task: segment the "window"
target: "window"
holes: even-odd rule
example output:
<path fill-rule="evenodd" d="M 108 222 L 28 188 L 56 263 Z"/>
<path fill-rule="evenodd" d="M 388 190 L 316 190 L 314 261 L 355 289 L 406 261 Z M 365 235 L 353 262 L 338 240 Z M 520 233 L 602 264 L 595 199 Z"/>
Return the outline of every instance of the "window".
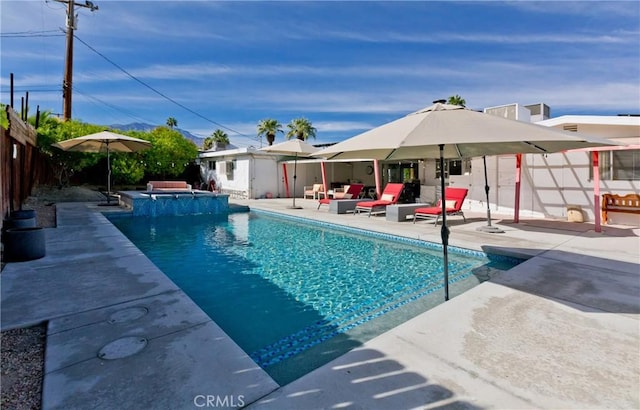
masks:
<path fill-rule="evenodd" d="M 214 170 L 215 172 L 216 168 L 216 161 L 208 161 L 208 169 L 210 170 Z"/>
<path fill-rule="evenodd" d="M 400 162 L 396 164 L 391 163 L 387 165 L 388 178 L 388 182 L 393 182 L 397 183 L 404 182 L 412 182 L 418 178 L 418 161 L 411 161 L 409 162 Z"/>
<path fill-rule="evenodd" d="M 618 180 L 623 181 L 640 180 L 640 150 L 615 150 L 613 151 L 601 151 L 599 154 L 599 171 L 601 180 Z M 590 178 L 593 179 L 592 161 L 591 163 L 590 170 Z M 591 155 L 590 161 L 593 160 Z"/>
<path fill-rule="evenodd" d="M 459 160 L 461 159 L 444 159 L 445 171 L 445 178 L 448 178 L 449 175 L 464 175 L 470 173 L 471 169 L 471 160 L 469 159 Z M 439 159 L 436 159 L 436 178 L 440 178 L 440 164 Z"/>
<path fill-rule="evenodd" d="M 237 166 L 236 160 L 231 160 L 233 161 L 227 162 L 226 171 L 227 180 L 233 180 L 234 178 L 234 172 Z"/>

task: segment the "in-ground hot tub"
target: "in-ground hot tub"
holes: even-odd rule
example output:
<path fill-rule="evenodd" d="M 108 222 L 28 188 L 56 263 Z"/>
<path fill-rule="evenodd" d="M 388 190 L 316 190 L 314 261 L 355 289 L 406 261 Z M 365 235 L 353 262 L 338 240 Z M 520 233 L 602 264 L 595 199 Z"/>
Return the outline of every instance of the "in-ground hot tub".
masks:
<path fill-rule="evenodd" d="M 229 212 L 228 194 L 217 193 L 208 191 L 196 190 L 187 191 L 183 190 L 169 191 L 164 190 L 160 191 L 119 191 L 120 197 L 120 204 L 131 209 L 134 216 L 152 216 L 175 215 L 208 214 L 221 214 Z"/>

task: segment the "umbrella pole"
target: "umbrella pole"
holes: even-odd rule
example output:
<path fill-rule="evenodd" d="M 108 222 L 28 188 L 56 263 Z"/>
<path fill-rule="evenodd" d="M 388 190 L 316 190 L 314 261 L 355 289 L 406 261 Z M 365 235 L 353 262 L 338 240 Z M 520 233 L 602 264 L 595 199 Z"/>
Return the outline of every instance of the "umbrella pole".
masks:
<path fill-rule="evenodd" d="M 106 147 L 107 153 L 107 157 L 108 177 L 108 184 L 107 200 L 107 204 L 110 204 L 110 194 L 111 176 L 110 157 L 109 142 L 107 139 Z"/>
<path fill-rule="evenodd" d="M 487 225 L 476 228 L 479 231 L 490 233 L 504 233 L 504 231 L 498 228 L 491 225 L 491 217 L 489 199 L 489 194 L 490 188 L 488 182 L 487 169 L 486 160 L 486 156 L 483 156 L 484 171 L 485 185 L 486 202 L 487 208 Z"/>
<path fill-rule="evenodd" d="M 295 199 L 296 188 L 297 170 L 297 152 L 294 159 L 294 166 L 293 185 L 293 195 L 292 193 L 293 199 L 293 205 L 289 208 L 292 209 L 301 209 L 301 207 L 296 206 Z"/>
<path fill-rule="evenodd" d="M 446 203 L 444 194 L 445 192 L 444 160 L 443 154 L 444 144 L 439 144 L 440 156 L 441 201 L 442 211 L 442 221 L 441 236 L 443 248 L 444 278 L 445 301 L 449 301 L 449 286 L 448 263 L 448 245 L 449 231 L 446 220 Z"/>

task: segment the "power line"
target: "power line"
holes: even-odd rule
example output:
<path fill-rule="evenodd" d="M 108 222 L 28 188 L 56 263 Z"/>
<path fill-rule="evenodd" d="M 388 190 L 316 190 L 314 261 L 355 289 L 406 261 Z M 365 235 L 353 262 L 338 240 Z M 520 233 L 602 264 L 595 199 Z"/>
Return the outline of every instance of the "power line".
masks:
<path fill-rule="evenodd" d="M 138 117 L 133 114 L 122 109 L 114 105 L 95 97 L 81 91 L 76 87 L 74 87 L 74 91 L 87 98 L 103 105 L 110 108 L 115 111 L 128 116 L 137 121 L 148 123 L 152 123 L 155 121 L 152 121 Z"/>
<path fill-rule="evenodd" d="M 31 88 L 28 86 L 23 86 L 21 87 L 14 87 L 14 92 L 27 92 L 32 93 L 53 92 L 59 92 L 60 90 L 59 88 L 53 89 L 35 89 Z"/>
<path fill-rule="evenodd" d="M 56 30 L 46 30 L 48 31 L 30 32 L 10 32 L 0 33 L 0 38 L 22 38 L 45 37 L 60 37 L 66 35 Z"/>
<path fill-rule="evenodd" d="M 131 74 L 125 69 L 113 61 L 81 39 L 74 34 L 74 37 L 92 51 L 100 56 L 135 81 L 167 100 L 200 118 L 206 121 L 244 137 L 251 138 L 258 140 L 258 138 L 249 136 L 208 118 L 201 114 L 177 101 L 158 90 Z"/>

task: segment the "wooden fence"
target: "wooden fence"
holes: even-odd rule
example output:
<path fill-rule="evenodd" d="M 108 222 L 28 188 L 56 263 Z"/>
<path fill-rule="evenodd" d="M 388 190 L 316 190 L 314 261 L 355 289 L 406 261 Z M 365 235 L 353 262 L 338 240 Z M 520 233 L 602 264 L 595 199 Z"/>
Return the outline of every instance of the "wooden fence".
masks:
<path fill-rule="evenodd" d="M 11 211 L 21 209 L 24 201 L 31 193 L 32 189 L 38 180 L 45 164 L 37 146 L 37 134 L 35 129 L 21 118 L 8 104 L 6 108 L 7 117 L 9 122 L 8 129 L 0 128 L 0 210 L 4 219 Z"/>

